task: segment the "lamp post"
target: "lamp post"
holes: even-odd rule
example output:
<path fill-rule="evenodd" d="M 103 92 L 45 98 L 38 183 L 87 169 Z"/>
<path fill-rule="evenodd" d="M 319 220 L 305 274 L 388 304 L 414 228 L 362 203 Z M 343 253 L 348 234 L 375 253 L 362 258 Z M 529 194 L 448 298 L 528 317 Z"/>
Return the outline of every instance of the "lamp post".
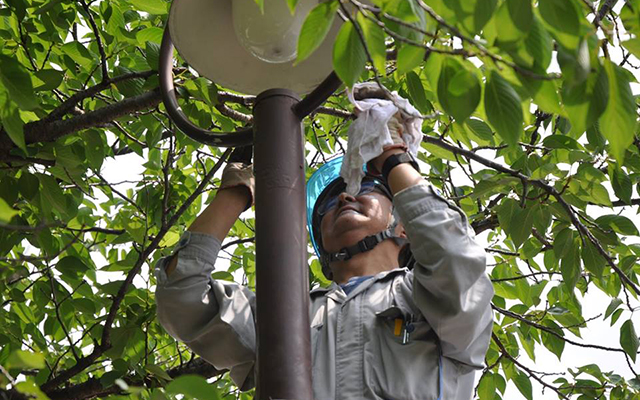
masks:
<path fill-rule="evenodd" d="M 296 15 L 290 16 L 276 8 L 286 0 L 265 0 L 264 14 L 259 11 L 253 0 L 174 0 L 163 38 L 160 57 L 160 87 L 167 112 L 180 130 L 196 141 L 213 146 L 230 147 L 254 144 L 254 154 L 256 226 L 257 399 L 312 400 L 309 312 L 309 286 L 307 260 L 304 141 L 302 131 L 302 119 L 312 112 L 337 90 L 342 83 L 332 71 L 331 46 L 339 28 L 339 21 L 333 25 L 325 41 L 311 57 L 294 67 L 291 55 L 291 40 L 294 51 L 301 22 L 308 11 L 322 0 L 299 0 Z M 226 87 L 249 94 L 257 94 L 253 110 L 254 120 L 252 127 L 233 132 L 210 132 L 193 125 L 180 109 L 176 98 L 172 72 L 174 42 L 184 59 L 202 75 Z M 310 93 L 301 100 L 299 94 Z M 286 22 L 282 27 L 280 17 Z"/>

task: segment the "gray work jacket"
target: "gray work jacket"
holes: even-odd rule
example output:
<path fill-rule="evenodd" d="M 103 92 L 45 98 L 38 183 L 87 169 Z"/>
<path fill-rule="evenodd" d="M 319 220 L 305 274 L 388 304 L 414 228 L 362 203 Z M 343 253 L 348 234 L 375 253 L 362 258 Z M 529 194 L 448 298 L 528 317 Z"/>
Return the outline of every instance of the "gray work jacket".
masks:
<path fill-rule="evenodd" d="M 395 194 L 394 204 L 407 233 L 416 262 L 413 269 L 400 268 L 381 273 L 362 283 L 347 296 L 337 284 L 312 290 L 310 312 L 313 365 L 313 389 L 316 400 L 387 399 L 410 400 L 471 399 L 475 372 L 482 367 L 492 328 L 491 300 L 494 290 L 485 272 L 485 251 L 476 241 L 463 212 L 445 200 L 428 184 L 419 184 Z M 254 318 L 255 296 L 248 288 L 230 282 L 212 280 L 211 275 L 220 245 L 217 239 L 204 234 L 186 233 L 178 247 L 180 251 L 176 268 L 169 278 L 164 271 L 167 258 L 160 261 L 156 270 L 158 281 L 156 294 L 158 319 L 171 336 L 184 342 L 198 354 L 219 369 L 229 369 L 231 377 L 243 391 L 253 386 L 256 338 Z"/>

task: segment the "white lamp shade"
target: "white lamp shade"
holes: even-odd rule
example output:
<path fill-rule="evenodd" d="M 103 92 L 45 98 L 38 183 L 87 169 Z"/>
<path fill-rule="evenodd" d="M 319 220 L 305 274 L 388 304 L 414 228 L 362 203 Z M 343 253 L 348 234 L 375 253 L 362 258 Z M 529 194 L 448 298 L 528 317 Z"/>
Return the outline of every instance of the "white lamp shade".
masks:
<path fill-rule="evenodd" d="M 173 0 L 168 23 L 172 40 L 180 55 L 201 75 L 224 87 L 243 93 L 256 95 L 268 89 L 277 88 L 290 89 L 299 94 L 307 94 L 332 72 L 332 51 L 333 43 L 341 24 L 340 18 L 336 17 L 330 31 L 322 44 L 309 58 L 294 67 L 294 61 L 282 63 L 269 63 L 255 57 L 241 45 L 234 30 L 232 11 L 232 0 Z"/>

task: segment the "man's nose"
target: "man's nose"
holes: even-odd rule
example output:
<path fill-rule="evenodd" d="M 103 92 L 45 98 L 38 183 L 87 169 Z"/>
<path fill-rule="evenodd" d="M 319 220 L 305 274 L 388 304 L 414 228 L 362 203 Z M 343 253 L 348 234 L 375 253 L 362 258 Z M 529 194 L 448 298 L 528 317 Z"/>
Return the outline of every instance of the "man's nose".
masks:
<path fill-rule="evenodd" d="M 346 192 L 343 192 L 338 195 L 338 203 L 339 207 L 343 204 L 347 203 L 348 202 L 355 202 L 357 201 L 355 197 Z"/>

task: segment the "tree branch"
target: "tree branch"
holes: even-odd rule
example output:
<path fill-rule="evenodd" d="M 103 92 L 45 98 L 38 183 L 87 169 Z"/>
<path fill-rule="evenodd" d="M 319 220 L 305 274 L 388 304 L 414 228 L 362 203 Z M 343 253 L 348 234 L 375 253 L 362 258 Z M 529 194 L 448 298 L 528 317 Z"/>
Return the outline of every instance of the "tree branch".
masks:
<path fill-rule="evenodd" d="M 613 259 L 602 246 L 599 241 L 579 219 L 576 213 L 555 188 L 542 180 L 533 179 L 517 171 L 482 157 L 471 151 L 449 144 L 442 139 L 424 135 L 423 141 L 445 149 L 455 154 L 460 154 L 466 157 L 496 170 L 520 179 L 523 183 L 526 182 L 542 189 L 550 195 L 553 196 L 564 209 L 571 221 L 578 231 L 592 243 L 598 252 L 606 260 L 608 265 L 614 270 L 624 284 L 633 290 L 636 294 L 640 295 L 640 289 L 615 263 Z"/>
<path fill-rule="evenodd" d="M 79 0 L 80 4 L 87 14 L 87 17 L 95 37 L 97 45 L 101 59 L 101 63 L 102 81 L 108 81 L 109 78 L 107 66 L 107 59 L 106 55 L 99 32 L 98 28 L 92 15 L 89 7 L 84 0 Z"/>
<path fill-rule="evenodd" d="M 48 142 L 52 142 L 63 136 L 89 128 L 102 125 L 110 122 L 118 118 L 129 115 L 135 112 L 151 108 L 160 103 L 161 99 L 160 91 L 158 88 L 141 95 L 125 99 L 117 103 L 111 104 L 94 111 L 83 114 L 72 118 L 50 122 L 38 121 L 24 125 L 25 144 Z M 4 162 L 9 153 L 15 146 L 4 130 L 0 133 L 0 161 Z"/>
<path fill-rule="evenodd" d="M 106 351 L 111 347 L 110 335 L 112 325 L 115 319 L 120 306 L 133 280 L 140 270 L 145 261 L 158 246 L 164 236 L 186 210 L 205 189 L 209 182 L 226 160 L 232 149 L 228 149 L 214 166 L 205 176 L 203 180 L 166 224 L 162 226 L 158 234 L 146 248 L 140 252 L 138 259 L 126 277 L 115 296 L 107 314 L 104 322 L 101 341 L 88 356 L 82 358 L 74 365 L 68 369 L 61 372 L 54 378 L 49 380 L 41 386 L 42 390 L 46 392 L 52 391 L 88 367 Z"/>
<path fill-rule="evenodd" d="M 527 372 L 528 375 L 536 380 L 545 387 L 549 388 L 555 392 L 561 397 L 566 400 L 570 399 L 560 391 L 560 389 L 554 386 L 547 383 L 543 380 L 533 371 L 519 362 L 512 356 L 508 352 L 504 346 L 495 333 L 492 333 L 492 337 L 494 341 L 498 346 L 500 350 L 501 354 L 507 358 L 516 365 L 523 370 Z"/>
<path fill-rule="evenodd" d="M 121 387 L 114 385 L 104 387 L 98 378 L 91 378 L 82 383 L 51 391 L 46 393 L 51 400 L 83 400 L 98 397 L 102 397 L 122 392 Z M 227 370 L 219 370 L 201 358 L 197 358 L 192 361 L 182 366 L 178 366 L 168 370 L 167 374 L 173 378 L 188 374 L 201 376 L 205 378 L 210 378 L 223 374 Z M 130 386 L 142 386 L 149 377 L 141 378 L 135 375 L 130 375 L 122 379 Z"/>

